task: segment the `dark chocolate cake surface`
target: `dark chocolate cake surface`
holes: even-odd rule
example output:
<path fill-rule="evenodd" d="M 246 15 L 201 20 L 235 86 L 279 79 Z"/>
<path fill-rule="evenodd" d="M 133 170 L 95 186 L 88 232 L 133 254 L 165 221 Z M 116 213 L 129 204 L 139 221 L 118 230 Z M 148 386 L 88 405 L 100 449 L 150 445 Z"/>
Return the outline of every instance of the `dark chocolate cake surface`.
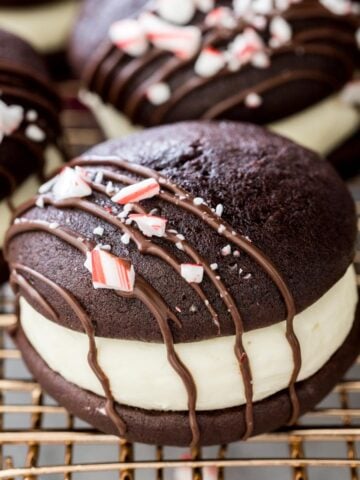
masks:
<path fill-rule="evenodd" d="M 296 312 L 301 311 L 316 301 L 343 276 L 353 259 L 356 228 L 354 205 L 350 195 L 332 167 L 311 152 L 283 138 L 249 124 L 194 122 L 152 129 L 121 140 L 113 140 L 95 147 L 85 155 L 89 161 L 82 167 L 94 178 L 99 171 L 108 175 L 127 172 L 119 168 L 101 162 L 110 156 L 121 159 L 130 165 L 140 164 L 185 190 L 197 205 L 204 204 L 220 213 L 219 222 L 224 221 L 236 234 L 244 236 L 270 259 L 282 276 L 295 300 Z M 219 332 L 206 305 L 197 292 L 165 261 L 156 254 L 141 254 L 135 242 L 124 238 L 120 220 L 122 207 L 114 203 L 107 194 L 93 190 L 90 197 L 51 205 L 51 194 L 45 194 L 45 208 L 28 205 L 18 216 L 18 222 L 44 221 L 56 228 L 69 229 L 79 238 L 110 247 L 113 255 L 130 260 L 136 272 L 156 290 L 182 323 L 181 329 L 171 322 L 170 326 L 175 342 L 187 342 L 216 337 Z M 167 220 L 166 228 L 178 236 L 172 244 L 167 238 L 142 239 L 141 248 L 155 246 L 171 255 L 180 263 L 189 262 L 189 257 L 178 243 L 187 242 L 219 276 L 241 312 L 245 331 L 270 325 L 285 319 L 286 310 L 283 298 L 273 281 L 256 261 L 200 218 L 181 207 L 156 196 L 140 202 L 142 208 Z M 98 336 L 160 342 L 161 334 L 152 314 L 138 299 L 120 297 L 113 290 L 94 289 L 89 271 L 84 267 L 84 254 L 49 231 L 34 231 L 30 229 L 7 238 L 8 260 L 31 268 L 71 292 L 86 310 Z M 58 322 L 77 331 L 82 328 L 75 314 L 50 286 L 24 271 L 25 276 L 58 313 Z M 200 287 L 218 314 L 220 336 L 234 334 L 234 324 L 223 299 L 205 274 Z M 47 313 L 35 298 L 23 292 L 28 301 L 43 313 Z M 78 201 L 86 201 L 96 212 L 86 212 Z M 102 188 L 113 188 L 121 184 L 108 185 L 104 179 Z M 138 175 L 131 174 L 134 181 L 142 180 Z M 82 164 L 80 158 L 73 166 Z"/>

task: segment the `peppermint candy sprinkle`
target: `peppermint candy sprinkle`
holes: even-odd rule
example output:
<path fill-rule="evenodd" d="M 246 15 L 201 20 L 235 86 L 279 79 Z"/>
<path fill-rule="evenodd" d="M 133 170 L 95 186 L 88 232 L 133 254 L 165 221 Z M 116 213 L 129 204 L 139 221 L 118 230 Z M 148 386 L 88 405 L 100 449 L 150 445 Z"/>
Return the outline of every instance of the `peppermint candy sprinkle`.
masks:
<path fill-rule="evenodd" d="M 147 97 L 150 102 L 154 105 L 159 105 L 163 104 L 169 100 L 171 96 L 171 91 L 169 85 L 165 83 L 161 82 L 159 82 L 149 87 L 147 91 Z"/>
<path fill-rule="evenodd" d="M 21 106 L 17 105 L 7 105 L 4 101 L 0 100 L 0 144 L 4 137 L 4 136 L 8 136 L 18 129 L 23 120 L 24 116 L 24 110 Z"/>
<path fill-rule="evenodd" d="M 271 47 L 277 48 L 287 43 L 291 40 L 292 36 L 292 31 L 291 27 L 287 21 L 283 18 L 279 16 L 272 18 L 270 25 L 270 32 L 272 36 L 269 43 Z"/>
<path fill-rule="evenodd" d="M 65 167 L 57 177 L 55 182 L 52 188 L 52 192 L 57 199 L 61 199 L 74 198 L 79 197 L 79 198 L 88 196 L 92 194 L 92 190 L 78 170 L 77 171 L 69 167 Z"/>
<path fill-rule="evenodd" d="M 96 248 L 87 254 L 87 260 L 85 263 L 85 267 L 91 272 L 93 285 L 95 289 L 110 289 L 125 292 L 133 292 L 135 281 L 135 272 L 132 264 L 128 260 L 120 258 L 106 251 Z"/>
<path fill-rule="evenodd" d="M 180 58 L 185 59 L 190 59 L 198 52 L 201 41 L 201 32 L 199 28 L 194 26 L 188 26 L 182 27 L 173 25 L 162 20 L 151 13 L 144 13 L 140 16 L 139 20 L 146 33 L 149 40 L 154 46 L 163 50 L 171 52 Z"/>
<path fill-rule="evenodd" d="M 131 56 L 137 57 L 143 55 L 147 51 L 149 44 L 144 30 L 139 22 L 133 19 L 127 19 L 118 21 L 112 24 L 109 31 L 110 38 L 114 45 L 121 49 L 126 53 Z"/>
<path fill-rule="evenodd" d="M 195 70 L 196 74 L 202 77 L 206 78 L 211 77 L 215 75 L 225 66 L 226 62 L 224 55 L 221 51 L 211 47 L 206 47 L 208 48 L 203 49 L 198 58 L 195 64 Z"/>
<path fill-rule="evenodd" d="M 204 269 L 202 265 L 194 264 L 181 264 L 181 276 L 189 283 L 201 283 L 203 279 Z"/>
<path fill-rule="evenodd" d="M 262 97 L 256 93 L 254 92 L 247 94 L 244 104 L 249 108 L 257 108 L 261 106 L 263 102 Z"/>
<path fill-rule="evenodd" d="M 160 187 L 158 183 L 155 179 L 150 178 L 137 183 L 126 187 L 120 190 L 116 195 L 112 197 L 112 201 L 121 205 L 134 202 L 138 202 L 142 200 L 151 198 L 159 194 L 160 190 Z"/>
<path fill-rule="evenodd" d="M 178 24 L 184 25 L 190 22 L 194 16 L 196 10 L 195 3 L 191 0 L 156 0 L 156 11 L 163 19 L 173 23 Z"/>
<path fill-rule="evenodd" d="M 164 236 L 167 222 L 167 219 L 157 216 L 142 214 L 132 214 L 128 217 L 135 222 L 144 235 L 151 237 L 153 236 L 162 237 Z"/>

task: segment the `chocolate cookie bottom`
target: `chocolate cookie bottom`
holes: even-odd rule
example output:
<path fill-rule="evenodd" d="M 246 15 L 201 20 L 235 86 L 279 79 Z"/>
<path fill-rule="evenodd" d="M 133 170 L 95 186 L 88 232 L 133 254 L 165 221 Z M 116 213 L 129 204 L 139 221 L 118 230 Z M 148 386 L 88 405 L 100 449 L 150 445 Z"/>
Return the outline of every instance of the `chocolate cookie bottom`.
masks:
<path fill-rule="evenodd" d="M 104 411 L 105 399 L 72 384 L 50 369 L 29 343 L 20 326 L 11 334 L 22 352 L 25 363 L 47 392 L 72 413 L 106 433 L 117 434 L 116 429 Z M 116 405 L 117 410 L 128 427 L 126 436 L 128 440 L 145 443 L 165 445 L 188 446 L 191 441 L 191 433 L 188 420 L 188 412 L 151 411 L 127 406 Z M 316 374 L 304 381 L 297 384 L 297 393 L 299 398 L 301 414 L 308 411 L 327 395 L 355 360 L 359 352 L 360 342 L 360 303 L 359 303 L 354 324 L 351 331 L 342 346 Z M 207 445 L 229 443 L 241 439 L 245 430 L 245 406 L 211 411 L 201 411 L 197 413 L 201 434 L 201 445 Z M 254 404 L 254 435 L 272 431 L 287 423 L 291 415 L 291 406 L 288 391 L 284 390 L 272 396 Z"/>

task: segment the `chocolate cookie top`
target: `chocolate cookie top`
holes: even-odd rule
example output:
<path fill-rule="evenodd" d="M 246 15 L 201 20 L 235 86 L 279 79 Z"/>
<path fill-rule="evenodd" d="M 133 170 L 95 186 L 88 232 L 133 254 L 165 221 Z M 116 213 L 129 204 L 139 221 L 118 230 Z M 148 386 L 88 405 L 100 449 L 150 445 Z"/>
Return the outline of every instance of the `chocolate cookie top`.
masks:
<path fill-rule="evenodd" d="M 341 88 L 352 76 L 358 53 L 356 41 L 359 37 L 360 7 L 357 2 L 339 2 L 331 0 L 307 0 L 278 2 L 238 1 L 221 0 L 216 3 L 212 0 L 201 2 L 193 0 L 160 0 L 149 2 L 145 0 L 107 1 L 86 0 L 71 41 L 70 54 L 75 71 L 82 77 L 86 88 L 100 95 L 104 102 L 114 105 L 134 122 L 148 126 L 184 120 L 222 118 L 264 123 L 288 116 L 313 104 Z"/>
<path fill-rule="evenodd" d="M 42 176 L 45 160 L 44 153 L 48 144 L 58 144 L 61 131 L 59 120 L 59 112 L 61 108 L 61 101 L 52 84 L 42 60 L 31 46 L 18 37 L 0 29 L 0 200 L 13 192 L 19 184 L 31 174 L 37 172 Z"/>
<path fill-rule="evenodd" d="M 42 189 L 38 197 L 22 207 L 8 233 L 5 250 L 14 272 L 21 273 L 20 291 L 42 314 L 76 331 L 83 328 L 71 304 L 79 301 L 99 336 L 160 342 L 163 333 L 155 320 L 167 322 L 175 342 L 185 342 L 233 334 L 239 327 L 248 330 L 264 327 L 288 318 L 312 304 L 340 279 L 353 260 L 356 225 L 353 200 L 334 170 L 313 153 L 281 137 L 247 124 L 194 122 L 152 129 L 125 139 L 109 141 L 94 148 Z"/>

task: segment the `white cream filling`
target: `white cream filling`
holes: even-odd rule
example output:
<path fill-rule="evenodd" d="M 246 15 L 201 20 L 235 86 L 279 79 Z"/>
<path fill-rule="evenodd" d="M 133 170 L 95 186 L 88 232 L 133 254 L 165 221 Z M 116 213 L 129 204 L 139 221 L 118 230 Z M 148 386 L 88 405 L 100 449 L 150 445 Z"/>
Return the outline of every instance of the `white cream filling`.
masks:
<path fill-rule="evenodd" d="M 344 102 L 339 95 L 335 95 L 300 113 L 269 125 L 271 130 L 325 156 L 342 144 L 356 132 L 360 126 L 360 110 Z"/>
<path fill-rule="evenodd" d="M 269 125 L 271 130 L 292 140 L 325 156 L 349 138 L 360 126 L 360 110 L 342 101 L 339 94 L 331 97 L 302 112 Z M 118 138 L 141 129 L 141 127 L 133 125 L 124 115 L 111 105 L 103 103 L 99 96 L 89 91 L 81 91 L 80 99 L 92 112 L 108 138 Z"/>
<path fill-rule="evenodd" d="M 34 195 L 35 195 L 40 185 L 39 179 L 36 175 L 32 175 L 21 184 L 19 188 L 17 188 L 10 198 L 11 204 L 15 207 L 17 207 Z M 46 165 L 45 172 L 46 176 L 50 175 L 54 170 L 62 165 L 63 161 L 62 153 L 54 146 L 48 146 L 45 152 Z M 0 202 L 0 248 L 2 247 L 7 229 L 10 223 L 12 216 L 12 212 L 6 199 L 5 199 Z"/>
<path fill-rule="evenodd" d="M 0 27 L 10 31 L 25 39 L 37 49 L 44 53 L 48 53 L 55 52 L 65 47 L 75 18 L 81 2 L 77 0 L 63 0 L 42 5 L 26 7 L 4 7 L 0 8 Z"/>
<path fill-rule="evenodd" d="M 96 337 L 99 363 L 109 379 L 114 398 L 121 403 L 146 409 L 163 410 L 187 410 L 187 395 L 183 384 L 168 362 L 164 344 Z M 320 369 L 343 343 L 352 327 L 357 300 L 357 292 L 354 268 L 350 266 L 346 273 L 327 293 L 311 306 L 295 317 L 294 326 L 301 347 L 302 361 L 299 381 L 309 377 Z M 245 404 L 244 387 L 234 352 L 234 335 L 204 341 L 176 344 L 176 351 L 193 376 L 197 387 L 198 396 L 196 408 L 200 410 L 220 409 Z M 103 389 L 87 363 L 88 341 L 86 335 L 63 327 L 43 317 L 22 298 L 21 303 L 21 323 L 24 331 L 31 344 L 52 370 L 57 372 L 67 380 L 82 388 L 103 396 Z M 292 352 L 285 337 L 285 321 L 271 326 L 245 333 L 243 337 L 253 376 L 254 400 L 259 401 L 287 387 L 293 370 Z"/>

